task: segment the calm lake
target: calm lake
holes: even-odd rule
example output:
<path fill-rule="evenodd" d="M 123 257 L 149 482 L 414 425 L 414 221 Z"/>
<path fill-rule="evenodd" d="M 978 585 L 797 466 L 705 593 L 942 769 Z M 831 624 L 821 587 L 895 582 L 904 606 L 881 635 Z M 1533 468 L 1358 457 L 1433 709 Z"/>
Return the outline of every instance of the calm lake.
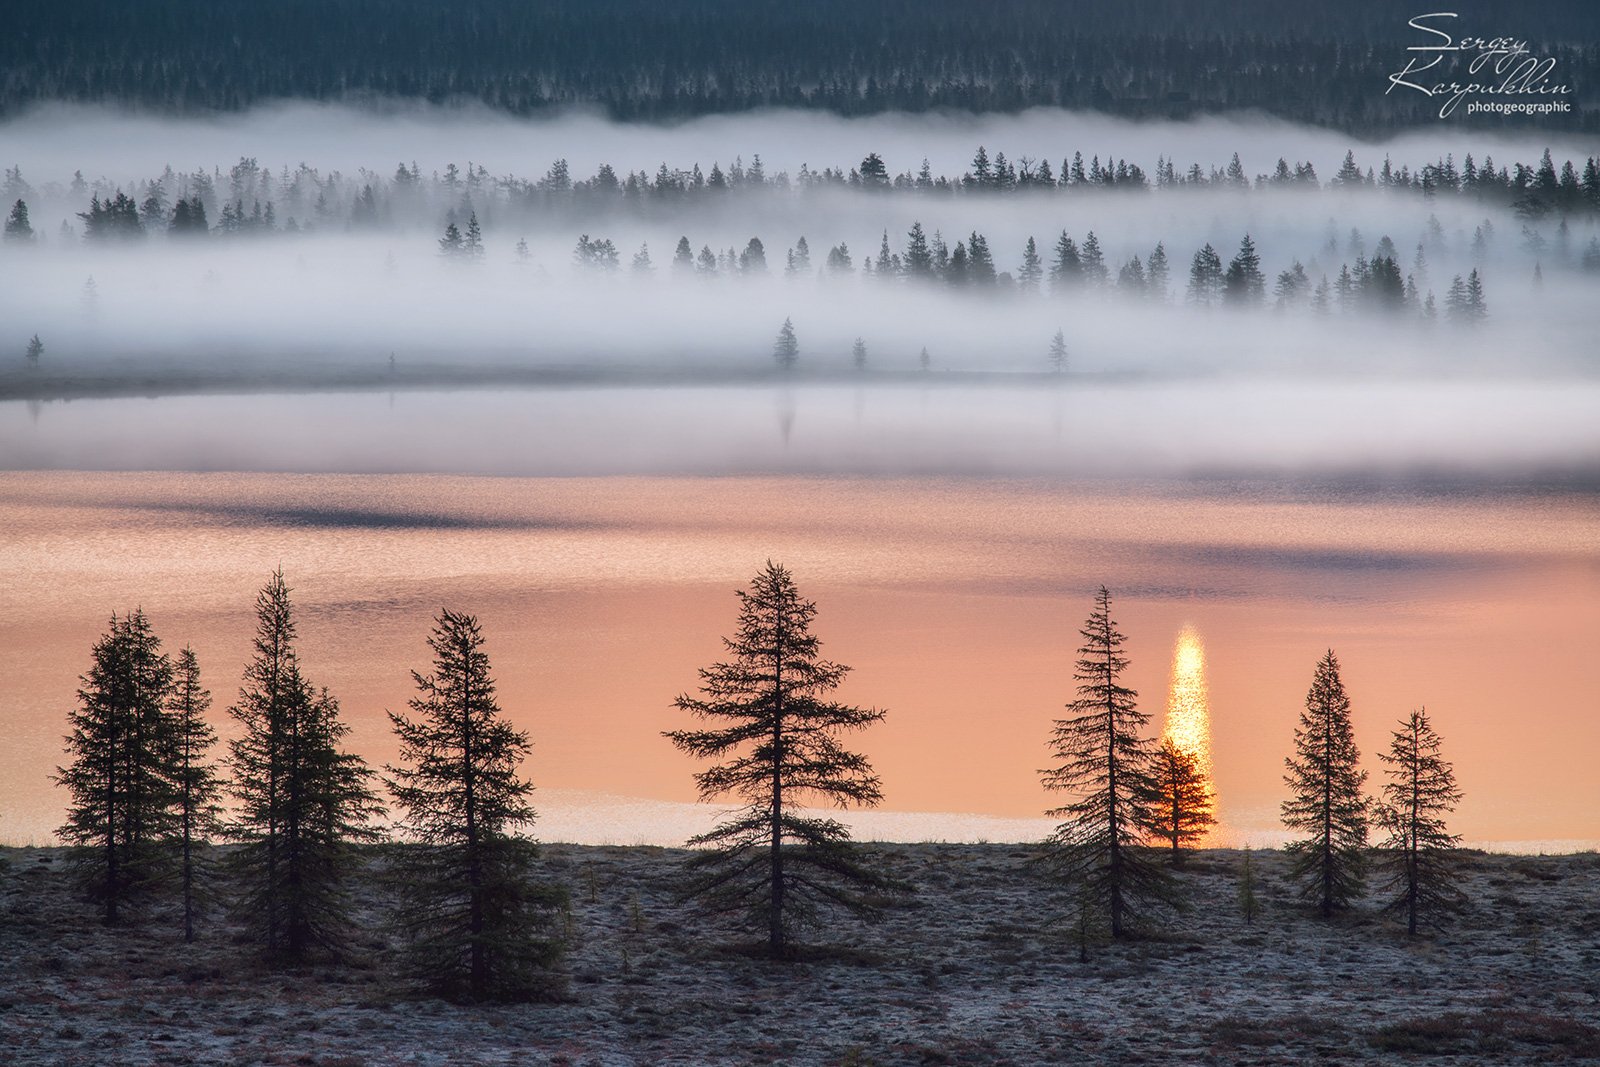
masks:
<path fill-rule="evenodd" d="M 1395 720 L 1424 703 L 1435 719 L 1466 795 L 1455 825 L 1470 840 L 1508 848 L 1573 847 L 1600 839 L 1600 695 L 1592 681 L 1600 619 L 1600 493 L 1580 476 L 1600 454 L 1591 386 L 1444 386 L 1420 404 L 1420 386 L 1207 384 L 1046 389 L 909 386 L 282 395 L 0 404 L 0 639 L 0 840 L 44 841 L 61 821 L 63 796 L 50 780 L 87 652 L 111 613 L 141 605 L 168 648 L 195 647 L 224 733 L 250 643 L 254 592 L 280 563 L 294 592 L 306 673 L 339 697 L 355 748 L 375 764 L 394 758 L 385 709 L 403 710 L 434 613 L 444 605 L 480 616 L 507 713 L 531 733 L 544 838 L 678 843 L 710 814 L 691 806 L 693 764 L 659 735 L 686 722 L 670 705 L 722 651 L 740 588 L 769 557 L 790 566 L 804 594 L 818 601 L 825 655 L 855 667 L 842 696 L 889 709 L 886 722 L 858 738 L 884 779 L 885 810 L 858 822 L 863 833 L 891 838 L 1023 838 L 1044 832 L 1038 775 L 1050 722 L 1073 693 L 1072 659 L 1095 586 L 1108 585 L 1132 661 L 1131 682 L 1159 730 L 1177 633 L 1190 625 L 1203 640 L 1224 839 L 1275 842 L 1284 760 L 1316 658 L 1335 648 L 1353 701 L 1358 743 L 1373 777 Z"/>

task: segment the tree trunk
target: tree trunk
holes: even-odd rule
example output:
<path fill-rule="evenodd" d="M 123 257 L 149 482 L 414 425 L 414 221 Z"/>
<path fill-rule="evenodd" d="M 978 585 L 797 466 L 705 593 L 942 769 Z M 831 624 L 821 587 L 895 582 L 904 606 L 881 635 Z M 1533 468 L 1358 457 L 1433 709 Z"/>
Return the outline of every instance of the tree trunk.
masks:
<path fill-rule="evenodd" d="M 780 620 L 775 642 L 779 650 L 775 658 L 774 669 L 773 765 L 772 778 L 771 839 L 771 897 L 769 915 L 769 955 L 775 959 L 781 958 L 784 950 L 782 911 L 784 904 L 784 881 L 782 861 L 782 716 L 782 645 L 784 634 Z"/>
<path fill-rule="evenodd" d="M 106 854 L 107 870 L 106 901 L 104 922 L 108 927 L 118 922 L 118 899 L 117 884 L 119 876 L 116 840 L 116 781 L 117 761 L 114 754 L 108 762 L 105 799 L 106 803 Z"/>
<path fill-rule="evenodd" d="M 188 778 L 189 762 L 186 752 L 183 767 L 185 777 L 182 801 L 182 870 L 181 874 L 182 882 L 184 937 L 186 943 L 194 942 L 193 908 L 192 831 L 192 810 L 193 802 Z"/>
<path fill-rule="evenodd" d="M 1324 726 L 1324 756 L 1322 769 L 1324 782 L 1323 814 L 1324 822 L 1322 847 L 1323 851 L 1322 873 L 1323 881 L 1321 912 L 1324 919 L 1331 918 L 1333 910 L 1333 878 L 1334 856 L 1332 818 L 1332 729 L 1325 721 Z"/>
<path fill-rule="evenodd" d="M 478 836 L 476 801 L 474 791 L 474 773 L 470 681 L 470 676 L 463 683 L 463 768 L 465 816 L 468 860 L 469 900 L 470 986 L 473 997 L 481 997 L 486 993 L 488 985 L 488 967 L 483 941 L 484 918 L 482 893 L 483 871 Z M 470 656 L 466 673 L 470 674 Z"/>
<path fill-rule="evenodd" d="M 1106 684 L 1108 735 L 1108 813 L 1110 836 L 1111 914 L 1111 931 L 1114 938 L 1123 936 L 1123 920 L 1122 863 L 1117 806 L 1117 769 L 1115 749 L 1116 730 L 1113 691 L 1114 680 L 1110 667 L 1111 645 L 1107 640 L 1107 655 Z"/>

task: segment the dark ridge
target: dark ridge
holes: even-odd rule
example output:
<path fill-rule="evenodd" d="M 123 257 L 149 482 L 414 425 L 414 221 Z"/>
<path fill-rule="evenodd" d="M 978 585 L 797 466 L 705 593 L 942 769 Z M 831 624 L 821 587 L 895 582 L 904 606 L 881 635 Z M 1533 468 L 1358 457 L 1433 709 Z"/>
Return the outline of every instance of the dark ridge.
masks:
<path fill-rule="evenodd" d="M 1006 113 L 1040 105 L 1090 109 L 1131 117 L 1182 117 L 1241 108 L 1372 135 L 1437 121 L 1437 104 L 1414 92 L 1386 93 L 1387 76 L 1405 66 L 1407 45 L 1435 40 L 1406 25 L 1418 11 L 1382 0 L 1287 4 L 1274 0 L 1197 5 L 1185 0 L 1128 0 L 1114 5 L 1067 0 L 453 0 L 287 0 L 267 5 L 234 0 L 83 0 L 70 4 L 20 0 L 8 6 L 7 32 L 0 36 L 0 115 L 48 100 L 101 102 L 174 112 L 227 112 L 278 99 L 475 102 L 522 116 L 572 106 L 597 107 L 620 119 L 670 120 L 768 107 L 816 108 L 849 115 L 943 109 Z M 1482 0 L 1450 25 L 1456 37 L 1514 35 L 1536 56 L 1555 59 L 1555 76 L 1575 89 L 1573 112 L 1559 116 L 1456 116 L 1476 127 L 1600 129 L 1600 111 L 1583 99 L 1600 70 L 1600 7 L 1587 0 Z M 1430 71 L 1468 80 L 1465 57 Z"/>

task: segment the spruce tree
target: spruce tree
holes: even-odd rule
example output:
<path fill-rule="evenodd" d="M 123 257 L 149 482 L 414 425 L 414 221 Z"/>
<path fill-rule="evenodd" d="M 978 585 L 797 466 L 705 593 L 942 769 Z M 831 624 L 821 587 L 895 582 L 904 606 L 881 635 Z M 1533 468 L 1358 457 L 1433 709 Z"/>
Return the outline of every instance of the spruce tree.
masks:
<path fill-rule="evenodd" d="M 81 847 L 76 861 L 90 898 L 104 904 L 103 923 L 113 926 L 124 917 L 124 906 L 148 896 L 166 876 L 165 849 L 172 826 L 171 737 L 164 709 L 173 685 L 172 667 L 141 609 L 120 618 L 112 614 L 108 631 L 93 645 L 91 667 L 81 678 L 77 707 L 67 716 L 72 731 L 66 739 L 66 751 L 74 757 L 70 767 L 58 768 L 54 779 L 69 790 L 70 802 L 66 822 L 58 832 L 64 840 Z"/>
<path fill-rule="evenodd" d="M 1055 254 L 1050 271 L 1052 292 L 1058 294 L 1069 291 L 1082 280 L 1082 264 L 1077 245 L 1067 232 L 1063 230 L 1055 245 Z"/>
<path fill-rule="evenodd" d="M 456 223 L 452 221 L 448 223 L 443 236 L 438 242 L 441 255 L 451 259 L 458 259 L 462 257 L 464 247 L 462 235 Z"/>
<path fill-rule="evenodd" d="M 1096 594 L 1094 610 L 1080 631 L 1083 641 L 1076 664 L 1077 698 L 1065 706 L 1072 716 L 1055 722 L 1049 745 L 1058 765 L 1040 772 L 1045 789 L 1070 793 L 1075 799 L 1045 813 L 1062 821 L 1046 842 L 1046 861 L 1108 912 L 1112 937 L 1123 937 L 1149 906 L 1177 904 L 1171 881 L 1152 861 L 1143 846 L 1156 818 L 1151 801 L 1155 786 L 1151 771 L 1151 743 L 1140 735 L 1149 717 L 1137 708 L 1135 691 L 1121 684 L 1129 662 L 1121 648 L 1125 639 L 1110 616 L 1111 595 L 1103 585 Z"/>
<path fill-rule="evenodd" d="M 1023 292 L 1031 294 L 1038 292 L 1043 274 L 1043 267 L 1034 238 L 1030 235 L 1024 248 L 1023 259 L 1017 273 L 1017 284 Z"/>
<path fill-rule="evenodd" d="M 1166 738 L 1157 749 L 1153 763 L 1154 792 L 1152 798 L 1155 834 L 1170 844 L 1170 861 L 1175 865 L 1182 863 L 1183 850 L 1203 838 L 1216 823 L 1211 787 L 1195 755 L 1178 747 L 1171 738 Z"/>
<path fill-rule="evenodd" d="M 758 237 L 751 237 L 745 249 L 740 253 L 738 261 L 740 272 L 744 274 L 764 274 L 768 269 L 763 245 Z"/>
<path fill-rule="evenodd" d="M 1463 319 L 1471 324 L 1480 324 L 1487 316 L 1487 309 L 1482 282 L 1478 271 L 1475 267 L 1469 274 L 1465 284 L 1464 292 Z"/>
<path fill-rule="evenodd" d="M 535 842 L 517 831 L 531 827 L 536 814 L 528 799 L 533 787 L 520 773 L 530 749 L 528 735 L 505 720 L 498 704 L 481 628 L 473 616 L 442 610 L 427 641 L 435 657 L 432 674 L 412 673 L 419 694 L 408 703 L 416 718 L 389 713 L 400 745 L 401 766 L 388 766 L 388 787 L 405 813 L 399 827 L 417 840 L 398 860 L 399 887 L 404 899 L 397 921 L 407 938 L 411 973 L 439 991 L 476 1000 L 521 1000 L 555 987 L 549 971 L 561 955 L 561 944 L 550 932 L 555 911 L 564 903 L 563 893 L 534 882 Z"/>
<path fill-rule="evenodd" d="M 1364 886 L 1364 856 L 1368 827 L 1368 804 L 1361 791 L 1367 772 L 1360 770 L 1350 717 L 1350 706 L 1332 649 L 1318 663 L 1294 737 L 1295 754 L 1287 759 L 1285 781 L 1293 795 L 1280 806 L 1285 827 L 1310 835 L 1286 846 L 1293 859 L 1290 878 L 1301 884 L 1301 897 L 1316 906 L 1325 918 L 1352 904 Z"/>
<path fill-rule="evenodd" d="M 25 349 L 25 359 L 30 368 L 37 367 L 44 352 L 45 346 L 37 333 L 29 339 Z"/>
<path fill-rule="evenodd" d="M 797 804 L 819 801 L 838 806 L 875 805 L 882 799 L 880 781 L 865 757 L 842 747 L 838 734 L 862 729 L 884 718 L 884 710 L 845 705 L 826 698 L 844 679 L 850 668 L 819 658 L 820 641 L 811 631 L 817 604 L 802 598 L 788 570 L 770 561 L 745 590 L 738 591 L 740 610 L 736 636 L 723 640 L 730 659 L 700 670 L 700 696 L 679 695 L 674 706 L 714 725 L 706 729 L 665 732 L 676 748 L 699 758 L 725 760 L 695 775 L 702 801 L 733 794 L 745 805 L 689 844 L 706 849 L 692 860 L 689 893 L 718 911 L 742 911 L 766 933 L 768 954 L 777 959 L 789 953 L 794 930 L 832 906 L 871 914 L 882 896 L 898 884 L 865 866 L 851 844 L 847 829 L 834 819 L 807 815 Z"/>
<path fill-rule="evenodd" d="M 1452 280 L 1447 290 L 1445 302 L 1446 316 L 1452 322 L 1460 323 L 1466 321 L 1468 316 L 1465 283 L 1460 275 L 1455 275 Z"/>
<path fill-rule="evenodd" d="M 781 370 L 788 371 L 794 369 L 799 357 L 799 347 L 795 329 L 791 319 L 786 317 L 781 327 L 773 347 L 773 358 Z"/>
<path fill-rule="evenodd" d="M 1208 242 L 1192 259 L 1187 294 L 1190 303 L 1201 306 L 1212 306 L 1223 292 L 1223 274 L 1220 256 Z"/>
<path fill-rule="evenodd" d="M 795 247 L 791 250 L 786 267 L 786 275 L 795 276 L 810 273 L 811 267 L 809 252 L 809 244 L 803 235 L 798 238 Z"/>
<path fill-rule="evenodd" d="M 1159 242 L 1151 253 L 1147 265 L 1147 287 L 1149 294 L 1157 300 L 1164 301 L 1167 295 L 1167 286 L 1170 269 L 1168 257 L 1163 243 Z"/>
<path fill-rule="evenodd" d="M 1256 307 L 1263 301 L 1265 293 L 1265 277 L 1260 267 L 1260 259 L 1252 239 L 1247 233 L 1243 238 L 1238 252 L 1230 263 L 1223 280 L 1223 297 L 1229 303 L 1237 306 Z"/>
<path fill-rule="evenodd" d="M 1082 276 L 1091 286 L 1098 287 L 1107 284 L 1109 273 L 1097 237 L 1091 229 L 1086 236 L 1081 251 L 1081 262 Z"/>
<path fill-rule="evenodd" d="M 963 287 L 969 284 L 971 280 L 970 263 L 969 255 L 965 242 L 958 241 L 956 246 L 951 255 L 943 273 L 944 280 L 953 287 Z"/>
<path fill-rule="evenodd" d="M 1053 371 L 1058 374 L 1064 373 L 1067 369 L 1068 357 L 1068 351 L 1063 330 L 1057 329 L 1050 343 L 1048 357 Z"/>
<path fill-rule="evenodd" d="M 482 241 L 482 231 L 475 212 L 470 213 L 467 227 L 460 246 L 460 254 L 469 261 L 479 261 L 484 257 L 485 251 Z"/>
<path fill-rule="evenodd" d="M 1118 289 L 1130 296 L 1143 297 L 1147 291 L 1147 284 L 1143 265 L 1137 254 L 1119 270 L 1117 285 Z"/>
<path fill-rule="evenodd" d="M 209 896 L 205 886 L 207 871 L 201 854 L 220 827 L 222 784 L 210 756 L 218 736 L 204 717 L 211 705 L 211 694 L 202 686 L 198 661 L 191 647 L 180 650 L 174 672 L 174 683 L 168 705 L 172 751 L 170 759 L 175 812 L 185 942 L 195 940 L 194 925 L 200 903 Z"/>
<path fill-rule="evenodd" d="M 998 279 L 992 256 L 989 250 L 985 236 L 974 231 L 970 235 L 968 243 L 968 255 L 969 259 L 968 270 L 971 283 L 980 287 L 993 287 Z"/>
<path fill-rule="evenodd" d="M 920 222 L 914 222 L 909 232 L 904 263 L 907 275 L 916 279 L 928 279 L 933 273 L 933 261 L 928 241 Z"/>
<path fill-rule="evenodd" d="M 1461 837 L 1448 831 L 1445 818 L 1462 799 L 1451 763 L 1442 758 L 1440 738 L 1423 708 L 1413 712 L 1392 735 L 1389 752 L 1379 754 L 1387 777 L 1377 815 L 1379 824 L 1388 832 L 1379 852 L 1380 871 L 1386 876 L 1383 888 L 1393 894 L 1385 909 L 1405 915 L 1409 935 L 1417 935 L 1420 920 L 1438 926 L 1443 917 L 1464 908 L 1466 897 L 1457 887 L 1455 856 Z"/>
<path fill-rule="evenodd" d="M 863 338 L 857 337 L 852 346 L 852 361 L 856 370 L 864 370 L 867 364 L 867 347 Z"/>
<path fill-rule="evenodd" d="M 345 944 L 351 919 L 345 885 L 352 859 L 351 844 L 373 837 L 367 823 L 376 810 L 364 762 L 338 747 L 349 729 L 339 720 L 337 704 L 325 689 L 316 691 L 301 673 L 294 645 L 296 634 L 287 588 L 280 568 L 257 597 L 257 631 L 238 702 L 230 711 L 242 734 L 230 742 L 230 770 L 238 811 L 228 833 L 243 844 L 237 855 L 245 890 L 241 914 L 271 955 L 300 959 L 316 948 L 337 950 Z"/>
<path fill-rule="evenodd" d="M 34 232 L 31 226 L 28 207 L 25 201 L 19 198 L 15 202 L 4 225 L 3 234 L 4 241 L 10 243 L 31 243 L 34 239 Z"/>

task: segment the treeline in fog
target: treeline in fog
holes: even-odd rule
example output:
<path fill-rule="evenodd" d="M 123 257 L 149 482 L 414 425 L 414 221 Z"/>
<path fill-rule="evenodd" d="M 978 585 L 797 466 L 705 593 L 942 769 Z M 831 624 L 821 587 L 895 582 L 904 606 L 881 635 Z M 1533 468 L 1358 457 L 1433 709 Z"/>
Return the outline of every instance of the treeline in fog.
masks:
<path fill-rule="evenodd" d="M 398 164 L 393 174 L 322 172 L 306 163 L 274 170 L 246 156 L 228 169 L 173 170 L 133 181 L 87 180 L 80 170 L 66 183 L 52 180 L 35 187 L 17 166 L 6 167 L 0 198 L 12 206 L 5 237 L 16 242 L 78 234 L 70 221 L 53 233 L 34 227 L 29 200 L 73 205 L 86 240 L 115 240 L 146 235 L 258 234 L 318 230 L 378 231 L 393 226 L 444 223 L 446 213 L 529 225 L 548 218 L 630 216 L 647 218 L 726 205 L 729 197 L 803 196 L 840 190 L 938 197 L 1121 193 L 1199 189 L 1384 191 L 1415 195 L 1421 202 L 1460 200 L 1513 210 L 1522 220 L 1600 216 L 1600 159 L 1557 160 L 1548 147 L 1537 161 L 1496 162 L 1492 154 L 1449 155 L 1414 169 L 1406 164 L 1361 165 L 1352 149 L 1325 182 L 1310 162 L 1279 159 L 1271 173 L 1248 174 L 1236 152 L 1227 166 L 1181 165 L 1163 155 L 1149 173 L 1135 161 L 1074 151 L 1055 167 L 1048 156 L 993 154 L 979 144 L 968 170 L 956 175 L 934 174 L 926 158 L 916 170 L 892 171 L 883 156 L 873 151 L 855 166 L 768 173 L 759 155 L 703 165 L 619 172 L 608 162 L 586 177 L 573 175 L 565 158 L 556 160 L 542 176 L 492 175 L 480 164 L 450 165 L 425 175 L 416 162 Z"/>
<path fill-rule="evenodd" d="M 70 761 L 54 775 L 71 797 L 61 836 L 74 846 L 82 888 L 109 926 L 169 916 L 190 942 L 225 908 L 269 959 L 296 962 L 348 952 L 358 880 L 372 871 L 357 849 L 393 837 L 379 865 L 394 901 L 388 923 L 406 973 L 430 990 L 468 999 L 519 999 L 558 992 L 568 890 L 542 874 L 531 830 L 530 738 L 499 707 L 485 634 L 474 616 L 442 609 L 427 640 L 432 664 L 412 675 L 416 691 L 406 712 L 389 711 L 399 759 L 377 772 L 349 748 L 337 698 L 309 678 L 300 659 L 293 603 L 280 569 L 258 594 L 253 648 L 229 714 L 231 736 L 219 757 L 211 694 L 190 648 L 170 656 L 141 610 L 115 617 L 92 650 L 65 742 Z M 885 787 L 867 758 L 844 743 L 884 719 L 886 709 L 842 703 L 834 695 L 851 668 L 821 657 L 816 603 L 803 597 L 788 569 L 769 561 L 742 591 L 725 660 L 700 670 L 700 690 L 672 701 L 687 725 L 663 732 L 666 742 L 709 765 L 694 776 L 702 801 L 739 804 L 694 840 L 682 874 L 683 899 L 758 936 L 773 959 L 792 958 L 799 934 L 842 909 L 870 916 L 897 905 L 917 888 L 887 873 L 817 806 L 870 807 L 882 802 Z M 1084 954 L 1093 928 L 1121 938 L 1179 922 L 1190 901 L 1184 859 L 1213 829 L 1215 789 L 1202 753 L 1148 736 L 1149 717 L 1122 681 L 1129 662 L 1104 586 L 1079 634 L 1076 695 L 1049 728 L 1041 786 L 1064 802 L 1046 813 L 1061 822 L 1037 850 L 1042 889 L 1069 889 Z M 1368 793 L 1338 660 L 1331 649 L 1317 662 L 1287 759 L 1282 822 L 1292 832 L 1290 888 L 1324 919 L 1360 904 L 1374 872 L 1379 905 L 1403 919 L 1410 934 L 1445 923 L 1468 903 L 1455 886 L 1459 840 L 1446 823 L 1461 797 L 1432 718 L 1420 708 L 1400 720 L 1379 757 L 1385 783 Z M 1247 850 L 1238 874 L 1241 916 L 1253 922 L 1265 897 Z"/>
<path fill-rule="evenodd" d="M 1181 0 L 1134 0 L 1109 6 L 1077 0 L 817 0 L 801 4 L 761 0 L 692 0 L 669 4 L 632 0 L 462 0 L 443 9 L 432 0 L 292 0 L 266 5 L 198 0 L 149 0 L 136 6 L 93 0 L 63 6 L 28 0 L 12 10 L 0 46 L 0 113 L 54 100 L 110 102 L 169 111 L 231 111 L 267 101 L 295 98 L 330 101 L 375 97 L 443 102 L 467 99 L 519 115 L 572 106 L 595 106 L 620 119 L 661 119 L 774 107 L 825 109 L 840 114 L 941 110 L 1008 111 L 1051 105 L 1141 118 L 1251 109 L 1296 120 L 1370 134 L 1436 121 L 1439 102 L 1416 93 L 1388 93 L 1387 75 L 1404 67 L 1407 46 L 1436 40 L 1406 26 L 1411 12 L 1379 0 L 1293 5 L 1254 0 L 1199 10 Z M 1586 0 L 1549 0 L 1537 5 L 1485 0 L 1453 26 L 1456 36 L 1515 34 L 1538 56 L 1553 59 L 1556 79 L 1579 88 L 1600 81 L 1600 17 Z M 1574 110 L 1560 119 L 1569 130 L 1600 129 L 1600 110 L 1569 96 Z M 1439 79 L 1469 81 L 1470 53 L 1447 61 Z M 1480 114 L 1461 118 L 1476 126 L 1516 126 L 1527 117 Z"/>
<path fill-rule="evenodd" d="M 248 247 L 319 250 L 337 237 L 378 257 L 328 283 L 350 288 L 355 306 L 394 290 L 397 271 L 422 264 L 446 286 L 489 294 L 545 290 L 637 301 L 654 289 L 688 284 L 705 307 L 725 305 L 728 284 L 759 293 L 771 316 L 766 335 L 788 316 L 804 338 L 818 327 L 817 296 L 803 286 L 786 302 L 779 283 L 812 280 L 870 295 L 951 290 L 978 296 L 1116 298 L 1184 307 L 1333 313 L 1389 312 L 1421 321 L 1483 322 L 1508 285 L 1519 300 L 1545 282 L 1600 272 L 1600 160 L 1557 161 L 1548 149 L 1533 163 L 1448 155 L 1425 166 L 1362 166 L 1352 150 L 1325 181 L 1310 163 L 1280 161 L 1274 172 L 1250 177 L 1238 159 L 1209 171 L 1159 158 L 1150 175 L 1135 163 L 1073 153 L 1060 166 L 979 148 L 963 174 L 893 173 L 875 152 L 853 167 L 768 174 L 758 158 L 620 177 L 609 165 L 577 178 L 560 159 L 540 178 L 494 177 L 478 164 L 425 174 L 417 164 L 400 164 L 392 176 L 267 167 L 246 157 L 228 170 L 173 171 L 120 187 L 108 181 L 34 184 L 16 165 L 5 171 L 5 196 L 14 196 L 1 250 L 51 267 L 27 284 L 70 286 L 20 312 L 12 344 L 30 368 L 50 359 L 46 348 L 96 318 L 113 269 L 160 246 L 162 274 L 203 266 L 202 289 L 217 290 L 217 267 L 201 252 L 245 256 Z M 1029 348 L 1065 330 L 1050 346 L 1050 365 L 1063 370 L 1083 328 L 1040 319 Z M 251 263 L 255 284 L 278 285 L 276 271 L 305 276 L 308 266 L 290 250 L 295 266 Z M 905 319 L 891 329 L 893 345 L 915 354 L 931 340 L 907 335 Z M 891 340 L 880 322 L 853 326 L 868 348 Z M 33 204 L 71 213 L 53 228 Z M 689 343 L 664 327 L 657 340 L 667 348 Z M 1548 302 L 1566 302 L 1571 286 L 1552 290 Z M 142 311 L 173 298 L 151 292 Z M 894 318 L 886 304 L 866 314 Z M 859 346 L 850 362 L 867 366 Z"/>

